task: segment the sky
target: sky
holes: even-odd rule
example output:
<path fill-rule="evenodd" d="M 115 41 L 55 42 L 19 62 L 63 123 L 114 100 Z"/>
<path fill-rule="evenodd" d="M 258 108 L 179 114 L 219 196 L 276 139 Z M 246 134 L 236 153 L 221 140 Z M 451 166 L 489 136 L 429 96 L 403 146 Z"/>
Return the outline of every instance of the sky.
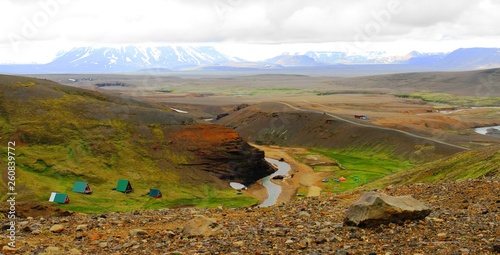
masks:
<path fill-rule="evenodd" d="M 95 47 L 135 45 L 146 46 L 191 45 L 211 45 L 224 54 L 252 61 L 262 60 L 284 53 L 304 53 L 309 50 L 328 51 L 344 51 L 354 54 L 364 54 L 371 51 L 384 51 L 388 55 L 404 55 L 414 50 L 422 52 L 450 52 L 458 48 L 479 47 L 500 47 L 500 1 L 492 0 L 278 0 L 0 0 L 0 63 L 45 63 L 51 61 L 59 52 L 76 47 L 88 46 Z"/>

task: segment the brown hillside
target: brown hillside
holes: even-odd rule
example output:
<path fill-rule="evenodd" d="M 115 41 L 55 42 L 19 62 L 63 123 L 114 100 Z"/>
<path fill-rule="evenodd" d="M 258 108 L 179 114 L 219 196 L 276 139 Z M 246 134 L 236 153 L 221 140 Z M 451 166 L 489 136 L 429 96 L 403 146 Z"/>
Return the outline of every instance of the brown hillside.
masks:
<path fill-rule="evenodd" d="M 217 123 L 233 128 L 246 140 L 259 144 L 274 144 L 288 147 L 293 146 L 317 148 L 326 148 L 350 150 L 355 148 L 391 154 L 396 157 L 420 159 L 427 161 L 456 153 L 463 150 L 459 148 L 417 137 L 410 136 L 406 134 L 385 128 L 362 126 L 337 119 L 325 114 L 294 110 L 281 104 L 273 103 L 264 103 L 244 108 L 218 120 Z"/>
<path fill-rule="evenodd" d="M 426 90 L 436 92 L 447 93 L 466 96 L 487 96 L 500 97 L 500 69 L 495 69 L 491 69 L 475 71 L 457 72 L 434 72 L 408 73 L 349 78 L 341 80 L 337 80 L 335 84 L 346 86 L 353 89 L 369 88 L 374 89 L 389 89 L 397 93 L 405 93 Z"/>

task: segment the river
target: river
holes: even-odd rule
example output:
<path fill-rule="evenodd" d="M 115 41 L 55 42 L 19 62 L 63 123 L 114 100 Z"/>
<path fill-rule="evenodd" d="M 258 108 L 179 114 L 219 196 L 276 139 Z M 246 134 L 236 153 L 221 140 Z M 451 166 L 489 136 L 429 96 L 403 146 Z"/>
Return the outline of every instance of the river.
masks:
<path fill-rule="evenodd" d="M 283 176 L 287 175 L 289 171 L 291 168 L 289 164 L 278 160 L 269 158 L 265 158 L 266 161 L 274 165 L 278 165 L 278 170 L 272 174 L 261 179 L 261 181 L 262 185 L 266 187 L 268 195 L 267 199 L 261 204 L 260 203 L 260 207 L 266 207 L 274 205 L 277 201 L 282 189 L 281 186 L 280 186 L 276 184 L 271 181 L 272 177 L 276 176 L 277 175 L 283 175 Z"/>

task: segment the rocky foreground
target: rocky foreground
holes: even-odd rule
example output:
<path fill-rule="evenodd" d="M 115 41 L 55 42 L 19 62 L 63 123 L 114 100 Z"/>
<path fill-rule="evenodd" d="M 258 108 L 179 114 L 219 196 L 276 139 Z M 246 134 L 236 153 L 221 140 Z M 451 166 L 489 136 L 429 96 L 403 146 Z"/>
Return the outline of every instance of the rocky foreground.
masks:
<path fill-rule="evenodd" d="M 371 228 L 348 227 L 344 222 L 348 206 L 360 196 L 361 192 L 338 195 L 324 195 L 320 197 L 303 198 L 284 204 L 266 208 L 214 209 L 200 209 L 190 208 L 143 211 L 97 215 L 74 215 L 62 217 L 30 217 L 18 219 L 16 249 L 11 249 L 6 246 L 1 250 L 5 254 L 391 254 L 496 254 L 500 252 L 500 179 L 481 179 L 475 180 L 434 184 L 416 184 L 385 188 L 382 192 L 391 195 L 410 195 L 428 205 L 432 211 L 425 219 L 405 222 L 399 225 L 392 223 Z M 7 244 L 7 235 L 2 235 L 2 246 Z M 8 221 L 3 220 L 4 229 L 8 228 Z"/>

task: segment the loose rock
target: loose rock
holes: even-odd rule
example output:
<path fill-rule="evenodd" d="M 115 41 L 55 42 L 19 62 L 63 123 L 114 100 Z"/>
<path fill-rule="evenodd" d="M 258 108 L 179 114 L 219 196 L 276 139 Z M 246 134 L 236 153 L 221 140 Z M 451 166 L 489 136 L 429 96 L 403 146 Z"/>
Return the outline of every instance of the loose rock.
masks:
<path fill-rule="evenodd" d="M 216 219 L 210 218 L 203 216 L 199 215 L 194 218 L 188 222 L 187 223 L 182 232 L 185 236 L 191 237 L 198 236 L 212 236 L 220 233 L 221 231 L 221 226 L 218 224 Z"/>
<path fill-rule="evenodd" d="M 54 233 L 58 233 L 62 232 L 65 228 L 65 226 L 61 224 L 55 224 L 57 225 L 53 225 L 50 229 L 50 231 Z"/>
<path fill-rule="evenodd" d="M 350 206 L 347 212 L 347 217 L 345 221 L 347 225 L 363 227 L 376 227 L 381 224 L 396 223 L 401 223 L 407 220 L 413 220 L 422 219 L 430 214 L 431 210 L 428 206 L 410 196 L 404 196 L 396 197 L 381 193 L 371 191 L 361 195 L 361 197 Z"/>

